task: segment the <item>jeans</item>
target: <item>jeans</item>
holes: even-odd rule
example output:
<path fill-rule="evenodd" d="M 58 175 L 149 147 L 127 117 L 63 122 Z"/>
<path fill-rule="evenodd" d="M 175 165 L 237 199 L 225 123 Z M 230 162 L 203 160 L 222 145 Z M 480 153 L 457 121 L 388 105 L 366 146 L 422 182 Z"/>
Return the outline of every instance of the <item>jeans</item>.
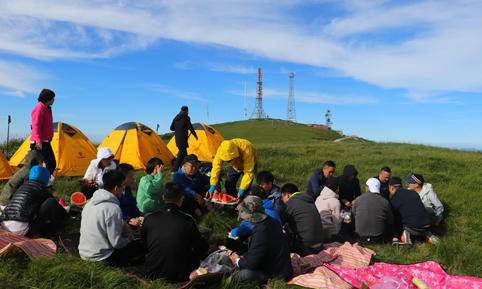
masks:
<path fill-rule="evenodd" d="M 51 175 L 53 175 L 55 171 L 57 165 L 55 157 L 50 141 L 48 142 L 42 142 L 42 150 L 40 150 L 40 152 L 43 156 L 46 167 L 49 171 Z M 32 150 L 36 150 L 35 143 L 32 143 L 30 147 L 31 147 Z"/>
<path fill-rule="evenodd" d="M 262 273 L 258 271 L 254 271 L 249 269 L 242 269 L 234 272 L 232 277 L 235 281 L 240 282 L 247 282 L 261 284 L 266 284 L 268 280 L 267 276 Z"/>
<path fill-rule="evenodd" d="M 176 159 L 173 165 L 172 170 L 174 172 L 178 170 L 183 164 L 183 161 L 184 159 L 187 155 L 187 148 L 185 147 L 183 148 L 178 148 L 178 154 Z"/>

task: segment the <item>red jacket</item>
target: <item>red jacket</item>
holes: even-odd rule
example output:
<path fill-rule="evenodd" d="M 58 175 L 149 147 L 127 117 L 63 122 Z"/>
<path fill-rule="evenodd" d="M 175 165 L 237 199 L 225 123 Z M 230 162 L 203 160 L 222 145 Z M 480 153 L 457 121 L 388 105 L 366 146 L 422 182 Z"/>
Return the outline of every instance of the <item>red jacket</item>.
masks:
<path fill-rule="evenodd" d="M 44 103 L 40 102 L 34 107 L 31 113 L 32 124 L 31 127 L 32 128 L 31 141 L 38 142 L 44 141 L 48 140 L 48 141 L 52 140 L 53 136 L 53 118 L 51 108 L 47 107 Z"/>

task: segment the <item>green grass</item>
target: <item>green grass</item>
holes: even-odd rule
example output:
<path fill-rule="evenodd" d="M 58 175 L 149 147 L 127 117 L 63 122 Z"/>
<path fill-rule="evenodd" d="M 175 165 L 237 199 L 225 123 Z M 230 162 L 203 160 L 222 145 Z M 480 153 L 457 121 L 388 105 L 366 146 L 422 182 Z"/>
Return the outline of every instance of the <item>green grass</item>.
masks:
<path fill-rule="evenodd" d="M 433 260 L 438 262 L 451 274 L 482 276 L 482 166 L 482 153 L 474 152 L 465 152 L 427 146 L 390 143 L 385 144 L 353 142 L 334 143 L 332 140 L 340 137 L 336 132 L 320 130 L 297 124 L 266 120 L 258 121 L 238 122 L 216 125 L 226 138 L 241 137 L 249 139 L 256 145 L 259 157 L 259 170 L 270 169 L 276 177 L 277 183 L 294 182 L 304 189 L 313 169 L 319 166 L 324 160 L 331 159 L 337 163 L 340 172 L 345 164 L 354 164 L 360 172 L 360 179 L 362 183 L 368 178 L 375 175 L 380 167 L 386 165 L 391 167 L 395 175 L 404 176 L 412 172 L 423 174 L 426 180 L 432 184 L 446 208 L 445 223 L 448 232 L 441 239 L 441 243 L 436 245 L 418 244 L 412 248 L 397 249 L 389 245 L 379 245 L 370 247 L 377 252 L 376 261 L 395 263 L 410 263 Z M 121 271 L 98 264 L 89 263 L 60 253 L 54 258 L 49 260 L 43 259 L 30 262 L 24 257 L 8 258 L 0 261 L 0 287 L 11 288 L 114 288 L 156 288 L 174 288 L 160 281 L 154 282 L 143 281 L 129 276 Z M 200 227 L 208 227 L 212 229 L 211 243 L 215 244 L 223 239 L 229 227 L 235 224 L 237 220 L 215 213 L 211 213 L 201 222 Z M 77 190 L 76 178 L 57 178 L 54 189 L 57 195 L 67 196 Z M 253 286 L 230 283 L 224 279 L 221 283 L 207 288 L 253 288 Z M 269 288 L 292 288 L 280 281 L 271 281 Z M 78 230 L 78 224 L 73 224 L 68 227 L 69 232 Z"/>

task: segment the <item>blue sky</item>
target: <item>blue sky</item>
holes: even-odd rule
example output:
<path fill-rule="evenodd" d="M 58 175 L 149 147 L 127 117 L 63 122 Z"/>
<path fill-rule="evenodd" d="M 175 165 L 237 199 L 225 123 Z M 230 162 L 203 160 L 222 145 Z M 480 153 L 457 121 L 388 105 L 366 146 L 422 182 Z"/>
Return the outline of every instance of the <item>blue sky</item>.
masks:
<path fill-rule="evenodd" d="M 58 93 L 53 118 L 75 125 L 94 141 L 100 141 L 110 130 L 126 121 L 140 121 L 153 128 L 160 123 L 160 132 L 167 131 L 171 120 L 181 105 L 189 105 L 193 121 L 216 123 L 243 119 L 243 84 L 247 82 L 249 115 L 253 111 L 257 66 L 263 69 L 266 113 L 273 118 L 286 118 L 289 72 L 296 72 L 295 89 L 297 120 L 304 123 L 323 123 L 326 109 L 333 111 L 334 128 L 347 134 L 360 136 L 379 141 L 398 141 L 460 147 L 482 148 L 482 67 L 482 2 L 465 0 L 441 1 L 326 0 L 168 1 L 110 1 L 90 0 L 80 1 L 0 0 L 0 120 L 0 140 L 6 139 L 6 115 L 14 117 L 11 128 L 13 136 L 26 136 L 29 132 L 30 112 L 41 88 L 48 87 Z"/>

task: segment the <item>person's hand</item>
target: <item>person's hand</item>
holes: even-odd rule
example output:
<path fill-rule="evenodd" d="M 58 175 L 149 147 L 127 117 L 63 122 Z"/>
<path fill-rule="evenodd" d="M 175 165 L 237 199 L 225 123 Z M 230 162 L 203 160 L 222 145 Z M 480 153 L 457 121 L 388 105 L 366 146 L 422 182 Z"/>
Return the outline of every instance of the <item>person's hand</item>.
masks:
<path fill-rule="evenodd" d="M 352 206 L 351 202 L 345 199 L 342 199 L 342 203 L 347 207 L 348 207 L 348 208 Z"/>
<path fill-rule="evenodd" d="M 236 265 L 237 260 L 239 259 L 239 255 L 237 253 L 233 252 L 231 252 L 230 257 L 229 255 L 231 261 L 233 265 Z"/>
<path fill-rule="evenodd" d="M 131 218 L 129 221 L 129 225 L 136 227 L 141 225 L 142 221 L 141 218 Z"/>
<path fill-rule="evenodd" d="M 244 199 L 244 198 L 246 194 L 247 193 L 245 189 L 239 189 L 238 196 L 239 199 Z"/>
<path fill-rule="evenodd" d="M 41 142 L 37 142 L 36 141 L 35 146 L 37 150 L 42 150 L 43 146 L 42 142 L 40 141 Z"/>
<path fill-rule="evenodd" d="M 208 191 L 209 194 L 211 194 L 216 190 L 216 186 L 215 185 L 211 185 Z"/>
<path fill-rule="evenodd" d="M 162 164 L 160 165 L 159 166 L 158 172 L 162 172 L 161 173 L 165 171 L 165 166 Z"/>

